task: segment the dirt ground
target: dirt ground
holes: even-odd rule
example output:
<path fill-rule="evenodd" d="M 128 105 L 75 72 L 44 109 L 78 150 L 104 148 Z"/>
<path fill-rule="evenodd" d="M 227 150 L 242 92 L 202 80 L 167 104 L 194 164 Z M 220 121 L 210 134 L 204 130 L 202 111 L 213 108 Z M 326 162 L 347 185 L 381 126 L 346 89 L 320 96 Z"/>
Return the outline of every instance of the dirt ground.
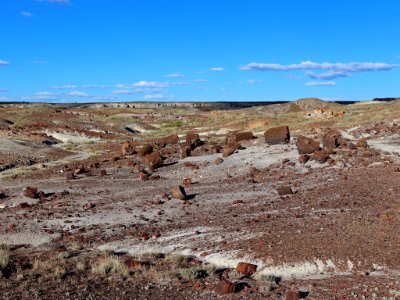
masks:
<path fill-rule="evenodd" d="M 339 105 L 309 99 L 287 104 L 232 110 L 215 110 L 169 109 L 151 110 L 109 106 L 55 107 L 48 105 L 0 106 L 0 117 L 8 127 L 0 130 L 0 299 L 189 299 L 400 299 L 400 221 L 400 126 L 398 102 Z M 299 143 L 306 136 L 316 148 L 308 151 L 309 145 Z M 290 139 L 280 132 L 283 124 L 289 127 Z M 246 262 L 244 270 L 237 265 Z"/>

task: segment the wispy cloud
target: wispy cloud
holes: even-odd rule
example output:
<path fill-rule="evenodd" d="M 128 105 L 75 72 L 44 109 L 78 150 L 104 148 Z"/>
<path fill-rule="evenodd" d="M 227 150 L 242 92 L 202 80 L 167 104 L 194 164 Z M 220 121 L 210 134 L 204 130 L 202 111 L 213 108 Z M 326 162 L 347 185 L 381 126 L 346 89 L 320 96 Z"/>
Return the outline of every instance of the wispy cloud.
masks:
<path fill-rule="evenodd" d="M 225 70 L 223 67 L 214 67 L 209 69 L 211 70 L 209 71 L 217 72 L 221 72 Z"/>
<path fill-rule="evenodd" d="M 29 12 L 24 11 L 20 13 L 22 15 L 20 16 L 29 17 L 33 17 L 33 14 Z"/>
<path fill-rule="evenodd" d="M 332 81 L 325 81 L 321 82 L 317 81 L 310 81 L 305 83 L 306 86 L 335 86 L 336 84 L 336 82 Z"/>
<path fill-rule="evenodd" d="M 193 82 L 198 83 L 205 83 L 209 81 L 206 79 L 194 79 Z"/>
<path fill-rule="evenodd" d="M 174 74 L 170 74 L 166 75 L 166 78 L 182 78 L 186 77 L 182 74 L 178 73 L 172 73 Z"/>
<path fill-rule="evenodd" d="M 165 96 L 159 93 L 155 94 L 149 94 L 144 96 L 145 101 L 146 100 L 150 100 L 163 99 L 165 98 Z"/>
<path fill-rule="evenodd" d="M 46 2 L 50 3 L 63 4 L 68 4 L 71 2 L 68 0 L 35 0 L 38 2 Z"/>
<path fill-rule="evenodd" d="M 133 94 L 136 92 L 132 90 L 121 89 L 119 90 L 113 90 L 112 93 L 115 94 Z"/>
<path fill-rule="evenodd" d="M 357 63 L 359 62 L 345 63 L 319 63 L 308 61 L 304 61 L 298 64 L 281 65 L 283 64 L 273 64 L 257 63 L 253 62 L 241 67 L 240 70 L 275 71 L 285 71 L 308 70 L 327 70 L 331 71 L 354 72 L 361 72 L 378 71 L 389 70 L 400 67 L 400 65 L 396 64 L 390 64 L 378 62 L 365 62 Z"/>
<path fill-rule="evenodd" d="M 0 60 L 0 65 L 9 65 L 10 63 L 9 62 L 4 60 Z"/>
<path fill-rule="evenodd" d="M 87 93 L 79 91 L 73 91 L 69 93 L 70 96 L 79 97 L 88 97 L 89 95 Z"/>
<path fill-rule="evenodd" d="M 261 83 L 264 81 L 262 80 L 252 79 L 248 79 L 247 82 L 248 83 L 252 85 L 256 84 Z"/>
<path fill-rule="evenodd" d="M 348 73 L 344 71 L 331 71 L 323 73 L 318 74 L 310 71 L 305 73 L 307 74 L 306 75 L 311 78 L 313 79 L 328 80 L 336 79 L 337 78 L 348 77 L 350 76 L 349 73 Z"/>
<path fill-rule="evenodd" d="M 75 85 L 63 85 L 61 86 L 54 86 L 49 88 L 53 89 L 57 89 L 61 90 L 70 89 L 74 89 L 78 87 Z"/>
<path fill-rule="evenodd" d="M 107 85 L 98 85 L 94 84 L 92 85 L 82 85 L 82 88 L 91 89 L 105 89 L 110 87 Z"/>

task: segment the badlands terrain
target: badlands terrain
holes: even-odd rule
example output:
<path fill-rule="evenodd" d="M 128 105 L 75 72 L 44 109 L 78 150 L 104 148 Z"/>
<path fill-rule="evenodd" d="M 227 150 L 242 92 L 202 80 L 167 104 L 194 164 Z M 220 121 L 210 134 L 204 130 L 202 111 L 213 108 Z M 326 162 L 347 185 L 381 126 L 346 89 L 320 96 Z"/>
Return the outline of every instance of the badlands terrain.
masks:
<path fill-rule="evenodd" d="M 134 103 L 65 105 L 37 104 L 0 104 L 0 299 L 7 299 L 345 299 L 400 299 L 400 100 L 388 102 L 372 101 L 343 105 L 312 98 L 288 103 L 229 109 L 223 107 L 166 105 L 157 107 Z"/>

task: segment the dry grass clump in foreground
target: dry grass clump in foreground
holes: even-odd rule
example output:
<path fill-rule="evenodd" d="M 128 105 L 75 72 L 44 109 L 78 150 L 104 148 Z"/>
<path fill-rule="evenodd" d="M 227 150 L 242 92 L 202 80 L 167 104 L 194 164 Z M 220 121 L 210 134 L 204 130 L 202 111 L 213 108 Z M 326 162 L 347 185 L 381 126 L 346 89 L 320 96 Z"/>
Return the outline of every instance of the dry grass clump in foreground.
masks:
<path fill-rule="evenodd" d="M 4 250 L 0 250 L 0 277 L 4 276 L 3 275 L 3 271 L 5 271 L 9 265 L 10 261 L 10 256 L 8 251 Z"/>
<path fill-rule="evenodd" d="M 125 265 L 117 256 L 113 255 L 107 255 L 97 261 L 90 271 L 95 274 L 99 274 L 103 275 L 110 274 L 117 274 L 126 276 L 130 273 L 128 269 Z"/>

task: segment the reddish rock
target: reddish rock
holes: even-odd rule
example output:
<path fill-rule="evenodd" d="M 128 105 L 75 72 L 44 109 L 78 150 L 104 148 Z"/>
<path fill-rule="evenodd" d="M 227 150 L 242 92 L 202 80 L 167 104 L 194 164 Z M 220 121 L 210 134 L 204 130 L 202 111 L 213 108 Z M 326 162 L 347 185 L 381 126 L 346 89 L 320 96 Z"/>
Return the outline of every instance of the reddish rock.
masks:
<path fill-rule="evenodd" d="M 366 139 L 365 138 L 361 138 L 360 141 L 359 139 L 356 145 L 357 148 L 368 148 L 368 144 Z"/>
<path fill-rule="evenodd" d="M 301 298 L 301 293 L 297 291 L 287 291 L 285 295 L 285 299 L 288 300 L 300 300 Z"/>
<path fill-rule="evenodd" d="M 326 162 L 329 157 L 329 152 L 326 150 L 318 150 L 320 151 L 315 151 L 312 155 L 313 160 L 315 160 L 317 162 L 322 164 Z"/>
<path fill-rule="evenodd" d="M 74 173 L 70 172 L 68 174 L 67 172 L 66 179 L 69 180 L 75 180 L 76 179 L 76 175 Z"/>
<path fill-rule="evenodd" d="M 308 156 L 310 155 L 304 154 L 303 154 L 299 156 L 299 162 L 303 164 L 307 163 L 308 162 L 310 157 Z"/>
<path fill-rule="evenodd" d="M 131 259 L 126 259 L 124 262 L 125 266 L 129 269 L 137 268 L 142 266 L 146 265 L 146 263 Z"/>
<path fill-rule="evenodd" d="M 254 138 L 252 130 L 247 132 L 233 132 L 228 134 L 226 138 L 225 143 L 229 145 L 229 144 L 246 140 L 250 140 Z"/>
<path fill-rule="evenodd" d="M 150 144 L 146 144 L 142 146 L 138 153 L 141 157 L 143 157 L 147 155 L 152 153 L 153 151 L 153 146 L 150 145 Z"/>
<path fill-rule="evenodd" d="M 303 136 L 304 135 L 299 135 L 297 139 L 296 145 L 298 149 L 299 154 L 310 154 L 314 152 L 315 151 L 320 149 L 320 143 L 317 141 L 311 138 Z"/>
<path fill-rule="evenodd" d="M 293 194 L 292 188 L 289 186 L 280 186 L 276 188 L 277 191 L 280 196 Z"/>
<path fill-rule="evenodd" d="M 150 170 L 153 170 L 163 165 L 163 161 L 159 153 L 158 152 L 154 152 L 152 153 L 145 156 L 145 157 L 147 165 Z"/>
<path fill-rule="evenodd" d="M 88 203 L 84 205 L 83 208 L 84 210 L 88 210 L 95 207 L 95 204 L 91 203 Z"/>
<path fill-rule="evenodd" d="M 235 283 L 228 281 L 224 280 L 220 280 L 217 284 L 215 288 L 215 292 L 220 295 L 232 294 L 240 291 L 239 286 Z"/>
<path fill-rule="evenodd" d="M 187 196 L 185 191 L 183 187 L 181 186 L 177 186 L 172 189 L 171 192 L 173 198 L 181 200 L 185 200 Z"/>
<path fill-rule="evenodd" d="M 233 204 L 237 205 L 235 204 L 241 204 L 245 202 L 242 200 L 235 200 L 231 203 Z"/>
<path fill-rule="evenodd" d="M 150 235 L 148 233 L 142 232 L 140 234 L 139 232 L 139 237 L 142 239 L 146 241 L 150 239 Z"/>
<path fill-rule="evenodd" d="M 290 136 L 289 127 L 287 126 L 280 126 L 278 127 L 271 128 L 267 130 L 266 130 L 264 134 L 265 140 L 266 143 L 271 144 L 278 144 L 289 143 L 290 141 Z"/>
<path fill-rule="evenodd" d="M 74 170 L 74 174 L 77 175 L 82 174 L 86 172 L 86 170 L 84 166 L 79 166 Z"/>
<path fill-rule="evenodd" d="M 145 181 L 149 180 L 149 174 L 148 174 L 144 172 L 139 172 L 138 174 L 139 178 L 143 181 Z"/>
<path fill-rule="evenodd" d="M 199 166 L 196 164 L 192 162 L 188 161 L 187 161 L 183 163 L 183 166 L 187 168 L 199 169 Z"/>
<path fill-rule="evenodd" d="M 192 179 L 190 178 L 184 178 L 183 180 L 183 184 L 186 186 L 188 186 L 192 184 Z"/>
<path fill-rule="evenodd" d="M 242 274 L 246 276 L 250 276 L 254 274 L 255 273 L 257 269 L 257 265 L 252 264 L 243 262 L 239 262 L 236 268 L 236 270 L 237 272 Z"/>
<path fill-rule="evenodd" d="M 191 155 L 191 148 L 187 142 L 180 144 L 181 152 L 181 158 L 183 159 Z"/>
<path fill-rule="evenodd" d="M 240 147 L 239 143 L 235 142 L 230 143 L 232 144 L 228 144 L 228 145 L 224 147 L 223 153 L 223 157 L 225 158 L 231 155 Z"/>
<path fill-rule="evenodd" d="M 23 209 L 29 208 L 32 206 L 26 202 L 23 202 L 19 204 L 19 207 Z"/>
<path fill-rule="evenodd" d="M 131 155 L 135 154 L 136 152 L 133 146 L 130 142 L 127 141 L 123 143 L 120 150 L 122 156 Z"/>
<path fill-rule="evenodd" d="M 195 142 L 200 140 L 200 137 L 198 133 L 190 132 L 186 134 L 186 142 L 189 146 L 190 145 Z"/>
<path fill-rule="evenodd" d="M 343 139 L 340 132 L 336 130 L 329 130 L 323 137 L 323 144 L 324 148 L 329 149 L 335 149 L 340 146 Z"/>
<path fill-rule="evenodd" d="M 25 197 L 32 198 L 38 198 L 38 188 L 34 187 L 29 187 L 29 186 L 25 188 L 23 194 Z"/>
<path fill-rule="evenodd" d="M 222 158 L 218 158 L 214 161 L 215 165 L 219 165 L 223 163 L 224 160 Z"/>
<path fill-rule="evenodd" d="M 106 176 L 107 174 L 106 170 L 105 169 L 101 169 L 103 170 L 100 170 L 99 174 L 101 175 L 99 176 Z"/>

